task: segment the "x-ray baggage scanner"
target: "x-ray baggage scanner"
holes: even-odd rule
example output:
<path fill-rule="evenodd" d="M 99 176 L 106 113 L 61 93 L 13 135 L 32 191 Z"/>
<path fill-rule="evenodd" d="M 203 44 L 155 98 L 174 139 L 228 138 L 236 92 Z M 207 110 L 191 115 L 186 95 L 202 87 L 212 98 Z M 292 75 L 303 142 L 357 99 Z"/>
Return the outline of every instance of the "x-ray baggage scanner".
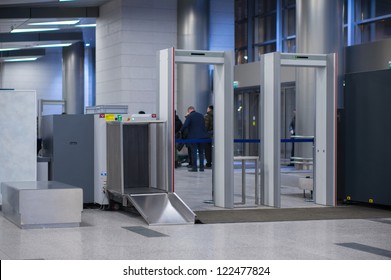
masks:
<path fill-rule="evenodd" d="M 167 183 L 167 133 L 166 122 L 162 121 L 143 115 L 135 115 L 128 121 L 119 121 L 107 122 L 107 188 L 109 199 L 124 206 L 133 205 L 143 217 L 150 225 L 173 224 L 192 224 L 195 220 L 195 214 L 187 206 L 173 191 Z"/>

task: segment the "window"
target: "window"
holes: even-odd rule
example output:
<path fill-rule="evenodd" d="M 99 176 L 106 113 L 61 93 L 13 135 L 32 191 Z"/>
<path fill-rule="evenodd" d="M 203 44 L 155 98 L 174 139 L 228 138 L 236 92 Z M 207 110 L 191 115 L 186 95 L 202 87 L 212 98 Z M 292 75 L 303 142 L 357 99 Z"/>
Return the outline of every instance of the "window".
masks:
<path fill-rule="evenodd" d="M 276 47 L 277 29 L 276 30 L 277 22 L 277 12 L 276 14 L 277 1 L 273 0 L 255 0 L 254 5 L 255 14 L 254 15 L 254 50 L 255 56 L 253 60 L 257 61 L 262 54 L 276 51 Z"/>
<path fill-rule="evenodd" d="M 259 60 L 259 56 L 265 53 L 277 51 L 286 52 L 296 52 L 296 0 L 235 0 L 235 40 L 236 64 L 245 63 Z M 345 45 L 349 45 L 365 43 L 384 39 L 391 38 L 391 0 L 344 0 L 344 38 Z"/>
<path fill-rule="evenodd" d="M 247 0 L 235 0 L 235 54 L 236 64 L 247 63 L 248 53 L 248 23 L 247 4 L 248 6 Z"/>

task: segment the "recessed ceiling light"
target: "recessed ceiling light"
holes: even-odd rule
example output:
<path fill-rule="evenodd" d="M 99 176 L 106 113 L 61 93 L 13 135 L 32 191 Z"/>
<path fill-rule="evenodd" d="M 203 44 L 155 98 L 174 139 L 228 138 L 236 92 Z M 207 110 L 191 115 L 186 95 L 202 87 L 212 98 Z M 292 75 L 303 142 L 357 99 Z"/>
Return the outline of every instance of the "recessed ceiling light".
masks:
<path fill-rule="evenodd" d="M 81 21 L 79 20 L 68 20 L 64 21 L 57 21 L 39 22 L 29 23 L 28 25 L 34 26 L 38 26 L 55 25 L 72 25 L 76 24 Z"/>
<path fill-rule="evenodd" d="M 57 47 L 67 47 L 73 44 L 71 43 L 60 43 L 58 44 L 53 44 L 39 45 L 35 45 L 34 48 L 47 48 L 54 47 L 52 48 Z"/>
<path fill-rule="evenodd" d="M 76 27 L 82 27 L 80 28 L 91 27 L 96 27 L 96 24 L 78 24 L 80 25 L 76 25 Z"/>
<path fill-rule="evenodd" d="M 3 51 L 9 51 L 18 50 L 21 48 L 0 48 L 0 52 Z"/>
<path fill-rule="evenodd" d="M 12 33 L 16 33 L 33 32 L 38 32 L 55 31 L 60 29 L 58 28 L 31 28 L 27 29 L 14 29 L 10 32 Z"/>
<path fill-rule="evenodd" d="M 4 62 L 19 62 L 30 61 L 34 61 L 38 59 L 38 57 L 28 57 L 24 58 L 16 58 L 8 59 L 4 59 Z"/>

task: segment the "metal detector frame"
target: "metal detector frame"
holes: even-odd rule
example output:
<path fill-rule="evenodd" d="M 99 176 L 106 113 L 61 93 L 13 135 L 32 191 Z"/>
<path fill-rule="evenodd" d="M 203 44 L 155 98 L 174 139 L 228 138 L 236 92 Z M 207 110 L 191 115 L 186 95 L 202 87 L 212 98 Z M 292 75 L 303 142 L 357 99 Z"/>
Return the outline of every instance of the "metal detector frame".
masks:
<path fill-rule="evenodd" d="M 167 130 L 168 134 L 167 149 L 167 164 L 165 164 L 166 172 L 166 183 L 169 192 L 174 192 L 174 161 L 175 137 L 174 133 L 175 113 L 175 64 L 181 63 L 190 64 L 205 64 L 214 65 L 213 79 L 214 91 L 214 140 L 215 146 L 214 150 L 213 181 L 214 204 L 219 207 L 230 208 L 234 207 L 233 153 L 233 75 L 234 55 L 233 51 L 218 52 L 214 51 L 194 50 L 176 50 L 172 48 L 159 51 L 159 119 L 167 121 Z"/>
<path fill-rule="evenodd" d="M 281 207 L 280 187 L 281 183 L 280 166 L 280 133 L 281 129 L 280 115 L 281 67 L 305 67 L 315 68 L 316 76 L 316 89 L 315 108 L 316 106 L 314 169 L 314 203 L 323 205 L 332 206 L 336 205 L 336 118 L 336 58 L 336 54 L 308 54 L 280 53 L 276 52 L 262 55 L 260 76 L 261 86 L 260 110 L 261 154 L 261 194 L 262 204 L 274 207 Z"/>

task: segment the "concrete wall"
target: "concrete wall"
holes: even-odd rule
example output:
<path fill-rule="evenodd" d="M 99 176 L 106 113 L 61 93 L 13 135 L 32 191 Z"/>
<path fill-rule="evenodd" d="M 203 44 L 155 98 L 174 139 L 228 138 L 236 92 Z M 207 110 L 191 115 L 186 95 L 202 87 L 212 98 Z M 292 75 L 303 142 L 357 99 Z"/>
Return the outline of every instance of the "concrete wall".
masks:
<path fill-rule="evenodd" d="M 97 20 L 96 47 L 96 105 L 107 104 L 119 104 L 128 105 L 130 114 L 141 110 L 151 113 L 157 111 L 157 51 L 163 49 L 177 46 L 177 0 L 155 1 L 136 1 L 114 0 L 101 7 L 100 16 Z M 210 0 L 210 33 L 211 37 L 210 50 L 226 50 L 234 48 L 234 0 Z"/>
<path fill-rule="evenodd" d="M 62 56 L 61 51 L 53 49 L 51 50 L 47 50 L 46 55 L 33 62 L 24 62 L 2 63 L 0 67 L 0 88 L 11 88 L 19 90 L 36 90 L 37 99 L 62 99 Z"/>
<path fill-rule="evenodd" d="M 37 166 L 36 162 L 37 148 L 37 142 L 36 102 L 36 95 L 35 91 L 0 91 L 0 108 L 2 108 L 2 112 L 0 115 L 0 125 L 1 129 L 0 146 L 1 146 L 0 153 L 0 183 L 10 181 L 35 181 L 37 176 Z M 2 197 L 0 193 L 0 204 L 2 204 Z"/>
<path fill-rule="evenodd" d="M 109 104 L 119 104 L 128 105 L 129 113 L 136 113 L 140 110 L 150 113 L 157 112 L 157 50 L 176 46 L 176 0 L 158 1 L 146 1 L 140 0 L 134 1 L 114 0 L 100 8 L 100 16 L 97 20 L 96 43 L 96 105 Z"/>

